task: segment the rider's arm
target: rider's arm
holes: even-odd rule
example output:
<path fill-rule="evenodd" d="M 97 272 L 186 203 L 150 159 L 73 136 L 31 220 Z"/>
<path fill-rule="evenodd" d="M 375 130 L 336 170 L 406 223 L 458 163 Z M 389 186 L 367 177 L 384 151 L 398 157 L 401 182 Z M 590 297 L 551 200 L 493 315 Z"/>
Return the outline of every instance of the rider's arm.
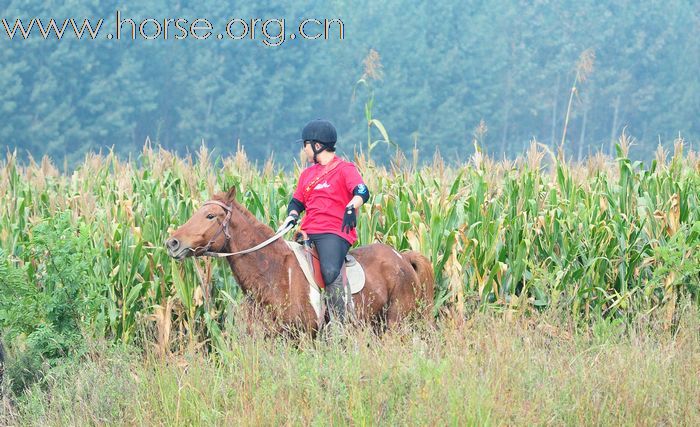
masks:
<path fill-rule="evenodd" d="M 345 184 L 348 191 L 352 193 L 352 197 L 346 206 L 352 205 L 355 209 L 357 209 L 368 201 L 370 194 L 368 189 L 354 164 L 352 167 L 348 167 L 344 171 Z"/>
<path fill-rule="evenodd" d="M 353 196 L 351 200 L 347 206 L 352 205 L 356 209 L 363 205 L 369 198 L 369 191 L 364 184 L 358 184 L 353 190 Z"/>
<path fill-rule="evenodd" d="M 303 183 L 305 182 L 308 169 L 301 173 L 296 188 L 288 205 L 287 210 L 287 214 L 288 216 L 292 214 L 299 215 L 305 210 L 305 194 L 303 190 Z"/>
<path fill-rule="evenodd" d="M 287 215 L 290 215 L 294 214 L 298 215 L 302 213 L 305 209 L 304 204 L 300 201 L 297 199 L 293 197 L 289 203 L 287 209 Z"/>

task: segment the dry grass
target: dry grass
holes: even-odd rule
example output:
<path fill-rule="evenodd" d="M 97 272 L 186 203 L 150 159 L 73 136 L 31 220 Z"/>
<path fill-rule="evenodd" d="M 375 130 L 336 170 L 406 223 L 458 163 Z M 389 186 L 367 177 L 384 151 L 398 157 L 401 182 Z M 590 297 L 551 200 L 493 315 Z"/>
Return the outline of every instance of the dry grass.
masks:
<path fill-rule="evenodd" d="M 700 421 L 700 334 L 697 308 L 687 308 L 677 331 L 665 332 L 656 322 L 641 319 L 629 327 L 604 320 L 583 331 L 553 315 L 513 319 L 490 315 L 476 315 L 468 321 L 443 319 L 436 329 L 398 330 L 379 338 L 364 330 L 351 331 L 316 341 L 297 344 L 281 339 L 268 339 L 241 333 L 235 326 L 230 329 L 227 350 L 215 360 L 198 352 L 162 359 L 154 354 L 142 357 L 115 350 L 96 349 L 88 359 L 55 371 L 43 389 L 37 388 L 19 400 L 13 411 L 4 415 L 9 424 L 72 425 L 96 424 L 183 425 L 377 425 L 528 425 L 537 424 L 560 425 L 697 425 Z"/>

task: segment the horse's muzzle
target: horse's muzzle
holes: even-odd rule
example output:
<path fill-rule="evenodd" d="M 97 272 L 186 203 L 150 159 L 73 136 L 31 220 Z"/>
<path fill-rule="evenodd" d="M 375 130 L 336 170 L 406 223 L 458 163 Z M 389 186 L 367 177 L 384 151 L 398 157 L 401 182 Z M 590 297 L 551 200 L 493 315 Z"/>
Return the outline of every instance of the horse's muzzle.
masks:
<path fill-rule="evenodd" d="M 166 246 L 171 252 L 175 252 L 179 249 L 180 245 L 180 241 L 175 238 L 171 238 L 165 241 Z"/>
<path fill-rule="evenodd" d="M 170 238 L 166 240 L 165 245 L 168 251 L 168 254 L 173 258 L 180 260 L 184 258 L 188 255 L 190 251 L 187 247 L 183 247 L 181 243 L 178 239 L 174 238 Z"/>

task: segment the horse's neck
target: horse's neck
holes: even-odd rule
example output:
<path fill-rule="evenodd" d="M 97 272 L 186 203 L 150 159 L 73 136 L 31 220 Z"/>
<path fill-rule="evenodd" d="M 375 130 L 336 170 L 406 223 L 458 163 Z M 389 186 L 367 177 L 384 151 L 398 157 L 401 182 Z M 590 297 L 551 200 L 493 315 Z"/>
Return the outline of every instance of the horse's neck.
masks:
<path fill-rule="evenodd" d="M 286 252 L 289 250 L 283 239 L 279 239 L 266 246 L 251 253 L 232 256 L 228 258 L 231 269 L 239 285 L 247 292 L 258 293 L 265 299 L 275 299 L 281 296 L 276 287 L 288 281 L 286 269 L 284 265 Z M 228 244 L 228 252 L 235 252 L 245 250 L 255 246 L 271 237 L 274 233 L 270 228 L 265 226 L 239 204 L 234 203 L 229 228 L 231 237 Z"/>

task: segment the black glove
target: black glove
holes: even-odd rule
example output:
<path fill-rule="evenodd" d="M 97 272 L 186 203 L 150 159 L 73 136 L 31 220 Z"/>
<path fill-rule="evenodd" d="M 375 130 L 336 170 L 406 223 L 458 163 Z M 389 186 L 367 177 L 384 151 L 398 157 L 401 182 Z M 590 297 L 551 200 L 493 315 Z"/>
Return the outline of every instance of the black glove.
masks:
<path fill-rule="evenodd" d="M 299 216 L 298 214 L 294 213 L 290 213 L 285 219 L 280 227 L 280 229 L 285 227 L 289 224 L 293 225 L 291 226 L 296 226 L 298 222 Z"/>
<path fill-rule="evenodd" d="M 357 223 L 356 216 L 355 207 L 352 205 L 345 207 L 345 211 L 341 230 L 345 233 L 349 233 L 355 228 Z"/>

